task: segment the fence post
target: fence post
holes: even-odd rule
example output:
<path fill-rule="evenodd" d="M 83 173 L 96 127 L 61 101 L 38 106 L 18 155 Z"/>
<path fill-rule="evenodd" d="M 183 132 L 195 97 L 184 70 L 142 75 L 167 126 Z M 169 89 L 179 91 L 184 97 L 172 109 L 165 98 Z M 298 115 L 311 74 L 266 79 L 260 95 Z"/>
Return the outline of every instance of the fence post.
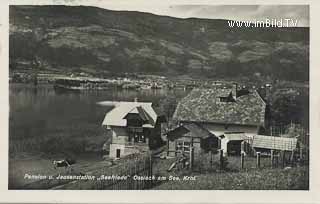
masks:
<path fill-rule="evenodd" d="M 275 167 L 278 168 L 279 164 L 279 155 L 280 157 L 279 153 L 275 154 L 274 155 L 275 163 Z"/>
<path fill-rule="evenodd" d="M 285 155 L 285 151 L 281 151 L 282 159 L 281 157 L 282 161 L 282 168 L 286 167 L 285 166 L 286 161 L 284 160 L 286 160 Z"/>
<path fill-rule="evenodd" d="M 260 161 L 261 153 L 259 152 L 257 152 L 257 168 L 260 168 Z"/>
<path fill-rule="evenodd" d="M 148 167 L 149 171 L 149 176 L 153 177 L 152 176 L 153 174 L 152 170 L 153 172 L 152 165 L 152 156 L 150 153 L 149 160 L 149 169 Z M 151 178 L 150 182 L 150 184 L 149 188 L 151 188 L 153 185 L 153 181 Z"/>
<path fill-rule="evenodd" d="M 135 156 L 134 161 L 134 172 L 133 176 L 137 175 L 137 161 Z M 138 184 L 137 186 L 137 180 L 134 180 L 133 178 L 133 190 L 138 190 L 137 188 Z"/>
<path fill-rule="evenodd" d="M 244 152 L 241 152 L 241 169 L 244 169 L 244 159 L 245 155 Z"/>
<path fill-rule="evenodd" d="M 190 161 L 190 165 L 189 163 L 191 171 L 193 170 L 194 160 L 194 147 L 190 147 L 190 157 L 189 155 L 190 159 L 189 157 Z"/>
<path fill-rule="evenodd" d="M 245 152 L 245 141 L 242 141 L 241 144 L 241 153 Z"/>
<path fill-rule="evenodd" d="M 132 172 L 130 171 L 132 171 L 130 163 L 129 164 L 127 169 L 127 173 L 130 177 L 127 178 L 127 185 L 126 189 L 129 190 L 130 190 L 131 186 L 130 185 L 132 176 Z"/>
<path fill-rule="evenodd" d="M 294 150 L 291 151 L 290 161 L 292 168 L 294 165 Z"/>
<path fill-rule="evenodd" d="M 271 162 L 271 168 L 275 167 L 274 166 L 274 150 L 271 150 L 271 154 L 270 158 Z"/>
<path fill-rule="evenodd" d="M 213 157 L 212 148 L 210 151 L 210 167 L 212 167 L 213 163 Z"/>
<path fill-rule="evenodd" d="M 223 170 L 224 166 L 223 155 L 223 151 L 221 148 L 220 153 L 220 170 Z"/>
<path fill-rule="evenodd" d="M 303 158 L 303 150 L 302 143 L 300 143 L 299 148 L 299 152 L 300 164 L 302 164 Z"/>
<path fill-rule="evenodd" d="M 140 167 L 141 164 L 139 158 L 137 158 L 137 174 L 138 176 L 142 175 L 140 174 L 141 166 Z M 141 180 L 138 180 L 137 183 L 137 190 L 142 190 L 140 189 L 141 187 Z"/>

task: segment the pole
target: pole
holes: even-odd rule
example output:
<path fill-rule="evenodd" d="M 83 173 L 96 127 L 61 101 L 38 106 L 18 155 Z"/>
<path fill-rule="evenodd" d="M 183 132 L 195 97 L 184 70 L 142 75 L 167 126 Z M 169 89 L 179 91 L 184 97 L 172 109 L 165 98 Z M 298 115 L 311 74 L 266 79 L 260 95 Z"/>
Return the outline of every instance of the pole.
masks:
<path fill-rule="evenodd" d="M 244 169 L 244 159 L 245 155 L 244 152 L 241 152 L 241 169 Z"/>
<path fill-rule="evenodd" d="M 294 150 L 292 150 L 291 153 L 290 160 L 291 166 L 294 166 Z"/>
<path fill-rule="evenodd" d="M 152 164 L 153 166 L 152 161 L 152 156 L 150 153 L 149 160 L 149 176 L 152 177 L 153 173 L 153 171 Z M 149 185 L 150 184 L 149 188 L 151 188 L 153 184 L 153 182 L 151 179 L 150 181 Z"/>
<path fill-rule="evenodd" d="M 190 164 L 190 169 L 192 172 L 193 168 L 194 163 L 193 165 L 194 161 L 194 147 L 190 147 L 190 155 L 189 156 L 190 162 L 189 166 Z"/>
<path fill-rule="evenodd" d="M 285 151 L 281 151 L 282 157 L 282 168 L 286 167 L 285 166 Z"/>
<path fill-rule="evenodd" d="M 244 153 L 245 151 L 245 141 L 242 141 L 241 144 L 241 153 Z"/>
<path fill-rule="evenodd" d="M 277 155 L 279 154 L 275 155 L 275 167 L 277 168 L 278 167 L 279 159 L 279 155 Z"/>
<path fill-rule="evenodd" d="M 303 162 L 303 149 L 302 144 L 301 142 L 299 148 L 299 152 L 300 164 L 304 163 Z"/>
<path fill-rule="evenodd" d="M 212 148 L 210 151 L 210 165 L 212 168 L 213 162 L 213 157 Z"/>
<path fill-rule="evenodd" d="M 260 159 L 261 153 L 259 152 L 257 152 L 257 168 L 260 168 Z"/>
<path fill-rule="evenodd" d="M 271 168 L 275 167 L 274 166 L 274 150 L 271 150 L 271 158 L 270 156 L 271 164 Z"/>
<path fill-rule="evenodd" d="M 220 170 L 223 170 L 224 166 L 223 155 L 223 151 L 221 148 L 220 153 Z"/>

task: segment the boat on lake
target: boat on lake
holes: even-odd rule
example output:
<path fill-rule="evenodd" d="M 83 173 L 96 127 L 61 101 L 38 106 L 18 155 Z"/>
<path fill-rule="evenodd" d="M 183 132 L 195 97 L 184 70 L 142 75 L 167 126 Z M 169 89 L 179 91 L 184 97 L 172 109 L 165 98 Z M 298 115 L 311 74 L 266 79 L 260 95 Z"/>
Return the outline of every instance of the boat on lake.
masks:
<path fill-rule="evenodd" d="M 71 77 L 66 77 L 62 78 L 58 78 L 54 80 L 54 89 L 57 91 L 69 91 L 78 92 L 82 90 L 101 90 L 110 89 L 113 85 L 108 80 L 104 79 L 93 78 L 83 77 L 79 77 L 75 78 Z"/>

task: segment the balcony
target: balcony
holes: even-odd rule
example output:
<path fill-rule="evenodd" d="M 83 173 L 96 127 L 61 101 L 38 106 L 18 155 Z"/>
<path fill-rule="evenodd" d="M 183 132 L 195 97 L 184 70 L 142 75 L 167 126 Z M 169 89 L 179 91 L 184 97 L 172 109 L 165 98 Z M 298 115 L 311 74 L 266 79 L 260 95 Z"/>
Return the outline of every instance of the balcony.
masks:
<path fill-rule="evenodd" d="M 125 146 L 147 146 L 149 145 L 145 142 L 127 142 L 126 141 Z"/>
<path fill-rule="evenodd" d="M 128 126 L 128 131 L 134 133 L 142 133 L 143 132 L 143 128 L 142 127 L 138 127 Z"/>

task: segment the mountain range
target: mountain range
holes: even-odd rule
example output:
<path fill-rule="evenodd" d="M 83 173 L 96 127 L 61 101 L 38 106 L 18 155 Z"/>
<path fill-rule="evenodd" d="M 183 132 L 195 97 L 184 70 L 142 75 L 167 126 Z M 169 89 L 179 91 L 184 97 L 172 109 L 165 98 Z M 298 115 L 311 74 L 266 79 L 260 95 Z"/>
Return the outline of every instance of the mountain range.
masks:
<path fill-rule="evenodd" d="M 218 19 L 200 19 L 194 18 L 182 19 L 165 16 L 160 16 L 149 13 L 130 11 L 113 11 L 95 7 L 77 6 L 10 6 L 10 34 L 9 38 L 10 70 L 33 69 L 53 70 L 60 73 L 72 72 L 79 73 L 83 72 L 99 75 L 105 75 L 127 73 L 144 73 L 168 76 L 177 76 L 184 75 L 211 78 L 224 78 L 241 77 L 254 78 L 258 77 L 296 81 L 309 81 L 309 27 L 267 28 L 229 27 L 228 20 Z"/>

